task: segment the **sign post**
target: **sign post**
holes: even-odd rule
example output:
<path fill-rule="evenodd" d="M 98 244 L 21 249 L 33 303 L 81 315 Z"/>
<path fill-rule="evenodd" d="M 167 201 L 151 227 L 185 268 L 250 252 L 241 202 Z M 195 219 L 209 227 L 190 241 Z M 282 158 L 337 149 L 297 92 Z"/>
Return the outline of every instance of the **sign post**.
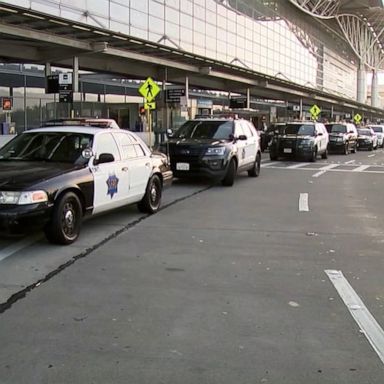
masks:
<path fill-rule="evenodd" d="M 152 80 L 149 76 L 144 83 L 139 87 L 138 92 L 145 98 L 144 108 L 146 109 L 147 117 L 149 132 L 149 139 L 148 141 L 150 149 L 152 145 L 152 138 L 151 140 L 152 132 L 152 116 L 151 111 L 156 108 L 156 104 L 157 103 L 153 102 L 155 98 L 160 91 L 159 86 Z"/>

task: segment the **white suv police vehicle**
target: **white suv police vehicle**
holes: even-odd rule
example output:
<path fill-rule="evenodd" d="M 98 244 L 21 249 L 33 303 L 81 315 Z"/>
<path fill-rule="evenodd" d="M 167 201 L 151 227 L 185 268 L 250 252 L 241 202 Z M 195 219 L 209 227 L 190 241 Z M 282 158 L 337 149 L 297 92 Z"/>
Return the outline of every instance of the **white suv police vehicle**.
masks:
<path fill-rule="evenodd" d="M 141 211 L 154 214 L 160 207 L 163 186 L 171 184 L 172 175 L 165 155 L 154 155 L 143 141 L 132 132 L 114 128 L 99 128 L 88 126 L 53 126 L 26 131 L 17 136 L 0 149 L 0 230 L 10 232 L 23 231 L 27 228 L 43 227 L 48 241 L 61 244 L 70 244 L 78 238 L 83 217 L 103 212 L 132 203 L 137 203 Z"/>

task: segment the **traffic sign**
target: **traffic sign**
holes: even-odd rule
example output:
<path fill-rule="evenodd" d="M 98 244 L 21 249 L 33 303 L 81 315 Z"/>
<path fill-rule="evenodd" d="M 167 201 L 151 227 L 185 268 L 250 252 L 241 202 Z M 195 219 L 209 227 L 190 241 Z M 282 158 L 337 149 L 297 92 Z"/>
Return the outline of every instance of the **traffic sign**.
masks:
<path fill-rule="evenodd" d="M 312 117 L 316 119 L 321 112 L 321 109 L 315 104 L 310 108 L 309 112 L 311 113 Z"/>
<path fill-rule="evenodd" d="M 356 113 L 353 118 L 354 120 L 357 124 L 361 122 L 362 118 L 362 116 L 358 113 Z"/>
<path fill-rule="evenodd" d="M 157 85 L 149 76 L 143 84 L 142 84 L 138 90 L 141 95 L 145 98 L 148 103 L 155 99 L 155 98 L 160 91 L 160 89 L 158 85 Z"/>
<path fill-rule="evenodd" d="M 144 104 L 144 109 L 148 110 L 152 110 L 156 109 L 156 103 L 154 102 L 149 102 Z"/>

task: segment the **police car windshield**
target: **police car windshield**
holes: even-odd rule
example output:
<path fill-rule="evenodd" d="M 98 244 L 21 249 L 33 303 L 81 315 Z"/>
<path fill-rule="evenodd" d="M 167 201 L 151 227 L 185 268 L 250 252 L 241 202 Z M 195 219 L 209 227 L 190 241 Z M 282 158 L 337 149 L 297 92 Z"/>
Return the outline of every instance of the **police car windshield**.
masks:
<path fill-rule="evenodd" d="M 285 131 L 285 134 L 303 135 L 307 135 L 314 136 L 315 130 L 313 125 L 307 124 L 287 124 Z"/>
<path fill-rule="evenodd" d="M 16 137 L 0 149 L 0 160 L 38 161 L 44 161 L 59 162 L 75 164 L 83 164 L 89 161 L 82 157 L 82 152 L 84 148 L 92 147 L 93 135 L 80 133 L 56 132 L 33 132 L 29 133 L 24 133 Z"/>
<path fill-rule="evenodd" d="M 358 135 L 361 136 L 371 136 L 372 134 L 370 130 L 368 129 L 358 129 Z"/>
<path fill-rule="evenodd" d="M 345 125 L 337 124 L 326 124 L 326 128 L 329 134 L 330 133 L 346 133 L 347 131 L 347 129 Z"/>
<path fill-rule="evenodd" d="M 371 128 L 372 128 L 374 132 L 381 133 L 383 133 L 383 127 L 381 126 L 371 126 Z"/>
<path fill-rule="evenodd" d="M 228 140 L 233 134 L 234 126 L 233 121 L 228 121 L 192 120 L 183 124 L 175 133 L 173 137 L 180 138 L 207 139 Z"/>

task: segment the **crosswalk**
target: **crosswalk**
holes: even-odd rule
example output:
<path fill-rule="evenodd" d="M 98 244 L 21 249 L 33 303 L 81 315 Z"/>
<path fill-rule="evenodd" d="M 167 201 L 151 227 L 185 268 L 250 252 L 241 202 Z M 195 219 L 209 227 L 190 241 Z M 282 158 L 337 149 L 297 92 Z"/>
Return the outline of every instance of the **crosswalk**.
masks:
<path fill-rule="evenodd" d="M 356 173 L 379 174 L 384 174 L 384 163 L 380 164 L 362 164 L 355 161 L 337 162 L 339 163 L 329 162 L 331 163 L 323 162 L 319 162 L 315 163 L 305 162 L 281 161 L 271 161 L 266 159 L 262 159 L 262 168 L 274 169 L 295 170 L 316 171 L 315 178 L 327 172 L 351 172 Z"/>

